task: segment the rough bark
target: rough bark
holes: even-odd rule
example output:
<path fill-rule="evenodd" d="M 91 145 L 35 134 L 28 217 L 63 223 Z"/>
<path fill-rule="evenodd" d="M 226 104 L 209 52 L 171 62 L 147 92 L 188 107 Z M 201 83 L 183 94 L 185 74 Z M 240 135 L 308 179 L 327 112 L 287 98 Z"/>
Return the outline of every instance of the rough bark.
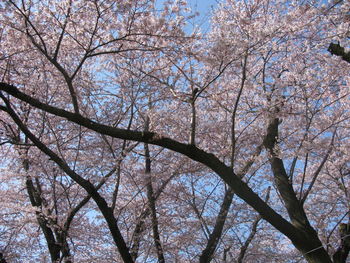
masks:
<path fill-rule="evenodd" d="M 134 261 L 138 257 L 139 247 L 140 249 L 141 238 L 142 234 L 145 229 L 145 221 L 148 216 L 149 216 L 150 212 L 149 205 L 141 214 L 139 217 L 139 218 L 134 230 L 132 240 L 132 245 L 130 249 L 130 253 Z"/>
<path fill-rule="evenodd" d="M 51 259 L 52 262 L 56 262 L 60 259 L 60 255 L 61 247 L 57 241 L 56 240 L 54 233 L 50 227 L 48 226 L 50 225 L 48 221 L 40 212 L 36 212 L 36 215 L 38 223 L 43 233 L 48 246 L 49 252 Z M 35 207 L 41 208 L 42 204 L 42 200 L 39 193 L 38 192 L 35 188 L 33 183 L 30 177 L 28 176 L 26 180 L 26 187 L 32 206 Z"/>

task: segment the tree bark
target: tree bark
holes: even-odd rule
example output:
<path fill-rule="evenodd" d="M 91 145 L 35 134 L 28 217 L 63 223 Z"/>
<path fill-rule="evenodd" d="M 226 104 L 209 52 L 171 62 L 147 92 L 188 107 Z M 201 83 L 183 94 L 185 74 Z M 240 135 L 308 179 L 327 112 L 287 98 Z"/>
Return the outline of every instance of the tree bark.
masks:
<path fill-rule="evenodd" d="M 149 205 L 151 217 L 151 221 L 153 234 L 153 238 L 155 246 L 157 252 L 158 260 L 159 263 L 164 263 L 165 261 L 163 249 L 161 244 L 159 231 L 158 224 L 158 220 L 156 210 L 155 198 L 152 184 L 151 169 L 151 162 L 149 154 L 148 146 L 149 145 L 145 144 L 146 167 L 145 172 L 146 176 L 148 176 L 147 189 L 147 194 Z"/>
<path fill-rule="evenodd" d="M 43 233 L 48 246 L 49 252 L 51 259 L 52 262 L 56 262 L 60 259 L 60 255 L 61 247 L 59 243 L 56 240 L 54 233 L 50 227 L 48 226 L 50 225 L 46 218 L 38 212 L 36 212 L 36 217 L 39 225 Z M 37 190 L 36 190 L 31 178 L 27 175 L 26 182 L 26 186 L 27 192 L 29 196 L 30 201 L 33 207 L 42 208 L 42 200 Z"/>

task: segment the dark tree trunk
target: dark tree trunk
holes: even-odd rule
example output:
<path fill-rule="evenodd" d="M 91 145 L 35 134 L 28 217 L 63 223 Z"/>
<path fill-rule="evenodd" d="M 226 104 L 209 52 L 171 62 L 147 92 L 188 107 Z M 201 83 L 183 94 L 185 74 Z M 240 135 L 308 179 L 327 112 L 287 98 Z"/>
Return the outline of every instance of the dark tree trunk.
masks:
<path fill-rule="evenodd" d="M 35 135 L 31 133 L 15 112 L 13 110 L 9 102 L 5 97 L 1 96 L 1 97 L 6 104 L 6 111 L 12 118 L 21 130 L 40 150 L 46 154 L 69 176 L 77 183 L 86 190 L 86 191 L 91 197 L 95 202 L 100 210 L 106 221 L 113 239 L 120 253 L 124 263 L 132 263 L 134 262 L 129 252 L 129 248 L 128 248 L 122 235 L 119 229 L 116 218 L 114 216 L 113 211 L 108 205 L 106 201 L 98 192 L 94 185 L 73 171 L 56 153 L 51 150 L 38 139 Z M 3 106 L 0 108 L 4 109 Z"/>
<path fill-rule="evenodd" d="M 50 225 L 46 218 L 39 212 L 36 212 L 36 215 L 38 223 L 41 229 L 42 230 L 47 243 L 51 259 L 52 262 L 56 262 L 60 259 L 60 255 L 61 247 L 57 241 L 56 243 L 56 239 L 54 233 L 50 227 L 48 226 Z M 35 187 L 32 180 L 29 176 L 27 176 L 26 183 L 26 187 L 32 206 L 35 207 L 42 208 L 42 200 L 40 194 L 36 188 Z"/>

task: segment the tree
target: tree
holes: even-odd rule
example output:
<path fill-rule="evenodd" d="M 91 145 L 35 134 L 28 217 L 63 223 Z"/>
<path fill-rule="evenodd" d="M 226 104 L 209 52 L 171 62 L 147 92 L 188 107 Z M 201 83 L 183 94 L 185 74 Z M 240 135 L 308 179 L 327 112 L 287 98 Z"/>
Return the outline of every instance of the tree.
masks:
<path fill-rule="evenodd" d="M 186 23 L 193 18 L 184 1 L 165 2 L 162 8 L 154 1 L 8 1 L 0 4 L 2 30 L 1 35 L 1 145 L 5 158 L 2 190 L 12 196 L 21 193 L 23 208 L 13 207 L 6 197 L 3 201 L 10 211 L 20 213 L 23 226 L 35 232 L 33 225 L 38 224 L 42 232 L 37 232 L 32 248 L 43 254 L 40 244 L 45 240 L 52 261 L 146 262 L 151 261 L 206 262 L 251 259 L 266 261 L 276 256 L 279 262 L 304 259 L 309 262 L 345 262 L 349 252 L 348 161 L 349 135 L 349 68 L 347 62 L 348 2 L 342 1 L 321 5 L 292 1 L 251 0 L 247 1 L 226 1 L 219 4 L 211 19 L 211 30 L 204 36 L 196 27 L 191 33 Z M 17 219 L 2 220 L 0 225 L 9 230 L 8 241 L 0 244 L 7 259 L 20 243 L 33 237 L 16 226 Z M 14 189 L 9 188 L 15 169 L 21 172 Z M 24 184 L 27 194 L 20 191 Z M 343 43 L 334 44 L 333 39 Z"/>

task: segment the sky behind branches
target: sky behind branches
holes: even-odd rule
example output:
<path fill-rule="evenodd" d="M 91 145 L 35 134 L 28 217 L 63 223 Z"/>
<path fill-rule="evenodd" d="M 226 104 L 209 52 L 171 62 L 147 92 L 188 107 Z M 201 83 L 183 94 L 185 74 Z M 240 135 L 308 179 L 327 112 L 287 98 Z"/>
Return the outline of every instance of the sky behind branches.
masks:
<path fill-rule="evenodd" d="M 211 16 L 211 12 L 214 10 L 217 5 L 218 0 L 188 0 L 188 3 L 191 8 L 194 12 L 199 12 L 200 16 L 195 20 L 198 25 L 204 30 L 208 29 L 209 25 L 209 20 Z"/>
<path fill-rule="evenodd" d="M 188 5 L 191 9 L 193 14 L 194 13 L 198 12 L 200 16 L 196 16 L 193 20 L 189 21 L 188 28 L 190 32 L 194 27 L 200 27 L 203 33 L 205 33 L 209 30 L 210 24 L 210 19 L 212 11 L 214 10 L 220 0 L 187 0 Z M 162 7 L 164 2 L 167 0 L 157 0 L 156 3 L 157 6 Z"/>

